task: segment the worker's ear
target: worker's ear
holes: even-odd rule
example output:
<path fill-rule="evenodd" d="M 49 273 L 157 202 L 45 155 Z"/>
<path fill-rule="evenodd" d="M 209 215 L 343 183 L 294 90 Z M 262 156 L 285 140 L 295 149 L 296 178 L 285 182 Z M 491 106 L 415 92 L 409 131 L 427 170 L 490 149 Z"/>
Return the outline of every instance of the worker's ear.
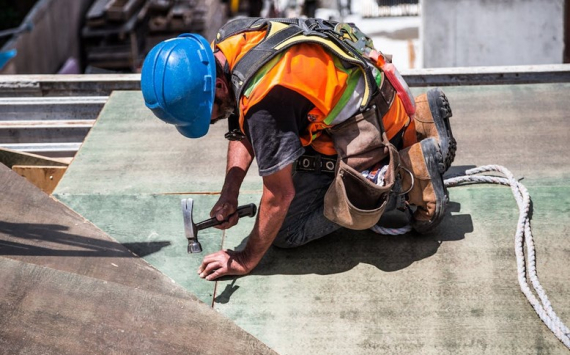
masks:
<path fill-rule="evenodd" d="M 229 89 L 227 85 L 227 82 L 221 78 L 216 78 L 216 84 L 215 82 L 216 92 L 216 96 L 221 95 L 225 96 L 229 94 Z"/>

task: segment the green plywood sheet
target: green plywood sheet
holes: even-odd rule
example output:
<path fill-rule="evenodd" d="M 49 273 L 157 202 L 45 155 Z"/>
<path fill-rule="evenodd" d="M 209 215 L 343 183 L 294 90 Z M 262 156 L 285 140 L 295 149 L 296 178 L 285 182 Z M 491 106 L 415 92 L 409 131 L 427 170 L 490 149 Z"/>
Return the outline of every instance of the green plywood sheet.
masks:
<path fill-rule="evenodd" d="M 453 131 L 458 143 L 458 151 L 454 166 L 478 166 L 490 164 L 497 164 L 505 166 L 519 178 L 524 177 L 526 184 L 544 184 L 543 178 L 552 179 L 570 179 L 570 154 L 564 153 L 570 150 L 570 131 L 568 127 L 568 103 L 570 99 L 570 84 L 535 84 L 531 85 L 514 85 L 447 87 L 443 88 L 449 99 L 453 113 L 451 120 Z M 425 88 L 420 89 L 414 88 L 414 95 L 426 92 Z"/>
<path fill-rule="evenodd" d="M 65 176 L 58 185 L 55 194 L 97 194 L 180 193 L 220 191 L 225 169 L 227 143 L 222 135 L 228 130 L 225 121 L 212 126 L 209 134 L 204 138 L 192 140 L 184 137 L 171 125 L 165 124 L 154 116 L 150 110 L 145 107 L 141 92 L 114 92 L 100 114 L 95 125 L 91 130 Z M 260 180 L 253 165 L 253 173 L 249 175 L 244 184 L 244 189 L 250 190 L 260 189 Z"/>
<path fill-rule="evenodd" d="M 514 239 L 518 210 L 508 187 L 486 187 L 452 188 L 450 212 L 437 231 L 429 235 L 380 236 L 368 231 L 357 232 L 341 230 L 316 242 L 294 250 L 272 249 L 252 275 L 219 282 L 215 308 L 281 354 L 317 353 L 322 354 L 483 354 L 564 354 L 568 351 L 550 332 L 534 312 L 519 288 L 514 251 Z M 570 319 L 570 305 L 567 298 L 570 293 L 570 252 L 565 231 L 570 222 L 566 211 L 570 208 L 570 186 L 563 189 L 546 187 L 530 189 L 534 204 L 533 221 L 540 279 L 561 319 Z M 229 247 L 243 243 L 241 238 L 230 236 L 227 242 Z M 553 192 L 565 197 L 552 203 Z M 560 221 L 554 227 L 551 221 Z"/>
<path fill-rule="evenodd" d="M 204 301 L 211 305 L 215 284 L 203 281 L 195 273 L 201 261 L 200 255 L 190 256 L 186 254 L 186 242 L 180 204 L 181 198 L 191 197 L 195 199 L 194 219 L 198 222 L 207 218 L 222 185 L 226 159 L 225 154 L 227 144 L 222 136 L 228 127 L 222 124 L 211 126 L 210 136 L 221 137 L 217 140 L 205 139 L 190 140 L 180 135 L 173 126 L 165 124 L 159 120 L 145 107 L 140 92 L 114 92 L 103 109 L 95 124 L 53 195 L 121 242 L 131 246 L 132 251 L 139 255 Z M 223 232 L 215 229 L 209 229 L 198 234 L 203 240 L 204 253 L 212 252 L 221 248 Z M 254 165 L 243 186 L 244 194 L 257 194 L 260 190 L 260 181 Z"/>
<path fill-rule="evenodd" d="M 166 242 L 170 243 L 142 257 L 205 301 L 241 327 L 282 354 L 396 354 L 567 353 L 563 346 L 543 325 L 519 290 L 514 255 L 514 233 L 518 213 L 510 189 L 503 187 L 473 186 L 452 189 L 447 218 L 433 235 L 380 236 L 370 232 L 339 231 L 328 237 L 300 248 L 289 250 L 272 248 L 252 275 L 210 283 L 196 278 L 195 271 L 201 259 L 186 254 L 179 200 L 188 196 L 196 199 L 195 220 L 206 218 L 216 199 L 223 182 L 226 146 L 224 124 L 213 125 L 207 137 L 197 140 L 184 139 L 176 130 L 153 117 L 137 92 L 114 92 L 54 195 L 122 243 Z M 459 151 L 450 176 L 477 165 L 498 164 L 506 166 L 529 188 L 534 205 L 533 220 L 540 278 L 556 310 L 563 320 L 570 322 L 569 293 L 570 252 L 564 236 L 570 222 L 567 216 L 570 204 L 570 132 L 567 128 L 566 108 L 570 93 L 569 84 L 539 84 L 541 85 L 450 87 L 445 89 L 453 110 L 452 123 Z M 210 230 L 201 234 L 205 253 L 216 250 L 216 244 L 229 249 L 242 246 L 254 220 L 248 220 L 226 232 Z M 261 189 L 260 180 L 253 165 L 240 194 L 240 203 L 258 202 Z M 413 89 L 416 94 L 426 90 Z"/>

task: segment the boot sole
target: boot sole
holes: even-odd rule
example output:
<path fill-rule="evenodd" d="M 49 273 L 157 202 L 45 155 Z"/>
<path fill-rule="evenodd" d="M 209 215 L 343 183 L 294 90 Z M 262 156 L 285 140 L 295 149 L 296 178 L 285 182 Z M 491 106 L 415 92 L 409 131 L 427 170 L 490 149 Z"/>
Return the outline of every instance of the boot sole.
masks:
<path fill-rule="evenodd" d="M 436 207 L 433 218 L 429 221 L 413 221 L 412 226 L 415 231 L 423 234 L 431 231 L 439 225 L 445 214 L 446 206 L 449 200 L 448 193 L 443 181 L 443 174 L 446 170 L 441 150 L 434 138 L 427 138 L 420 142 L 427 170 L 430 177 L 436 199 Z"/>
<path fill-rule="evenodd" d="M 435 126 L 438 133 L 440 147 L 443 157 L 443 161 L 445 165 L 445 171 L 447 171 L 453 162 L 455 158 L 457 146 L 456 140 L 453 136 L 449 120 L 452 115 L 452 111 L 445 93 L 439 88 L 432 88 L 427 93 L 428 102 Z"/>

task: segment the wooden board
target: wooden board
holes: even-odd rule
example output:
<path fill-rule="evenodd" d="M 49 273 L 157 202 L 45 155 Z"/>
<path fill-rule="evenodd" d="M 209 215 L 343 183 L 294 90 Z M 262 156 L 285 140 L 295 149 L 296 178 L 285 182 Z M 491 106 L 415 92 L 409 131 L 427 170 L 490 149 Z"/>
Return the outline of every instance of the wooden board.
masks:
<path fill-rule="evenodd" d="M 23 177 L 46 193 L 51 194 L 55 189 L 57 185 L 65 173 L 67 167 L 59 166 L 37 166 L 15 165 L 12 168 L 16 173 Z"/>
<path fill-rule="evenodd" d="M 64 159 L 57 159 L 45 157 L 39 155 L 12 150 L 4 148 L 0 148 L 0 162 L 10 168 L 11 168 L 15 165 L 54 166 L 63 166 L 65 167 L 69 165 L 69 161 Z"/>

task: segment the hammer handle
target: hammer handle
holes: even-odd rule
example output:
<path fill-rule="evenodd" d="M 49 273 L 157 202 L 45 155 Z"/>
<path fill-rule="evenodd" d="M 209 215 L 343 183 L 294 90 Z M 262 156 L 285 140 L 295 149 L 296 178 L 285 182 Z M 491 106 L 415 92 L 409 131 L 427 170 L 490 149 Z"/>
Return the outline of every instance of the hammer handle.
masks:
<path fill-rule="evenodd" d="M 237 208 L 236 212 L 229 216 L 228 218 L 236 214 L 238 215 L 238 219 L 247 216 L 251 217 L 255 216 L 257 208 L 255 204 L 251 203 L 251 204 L 241 206 Z M 196 228 L 198 231 L 204 229 L 219 225 L 223 223 L 228 220 L 223 221 L 219 221 L 214 217 L 211 218 L 196 224 Z"/>

